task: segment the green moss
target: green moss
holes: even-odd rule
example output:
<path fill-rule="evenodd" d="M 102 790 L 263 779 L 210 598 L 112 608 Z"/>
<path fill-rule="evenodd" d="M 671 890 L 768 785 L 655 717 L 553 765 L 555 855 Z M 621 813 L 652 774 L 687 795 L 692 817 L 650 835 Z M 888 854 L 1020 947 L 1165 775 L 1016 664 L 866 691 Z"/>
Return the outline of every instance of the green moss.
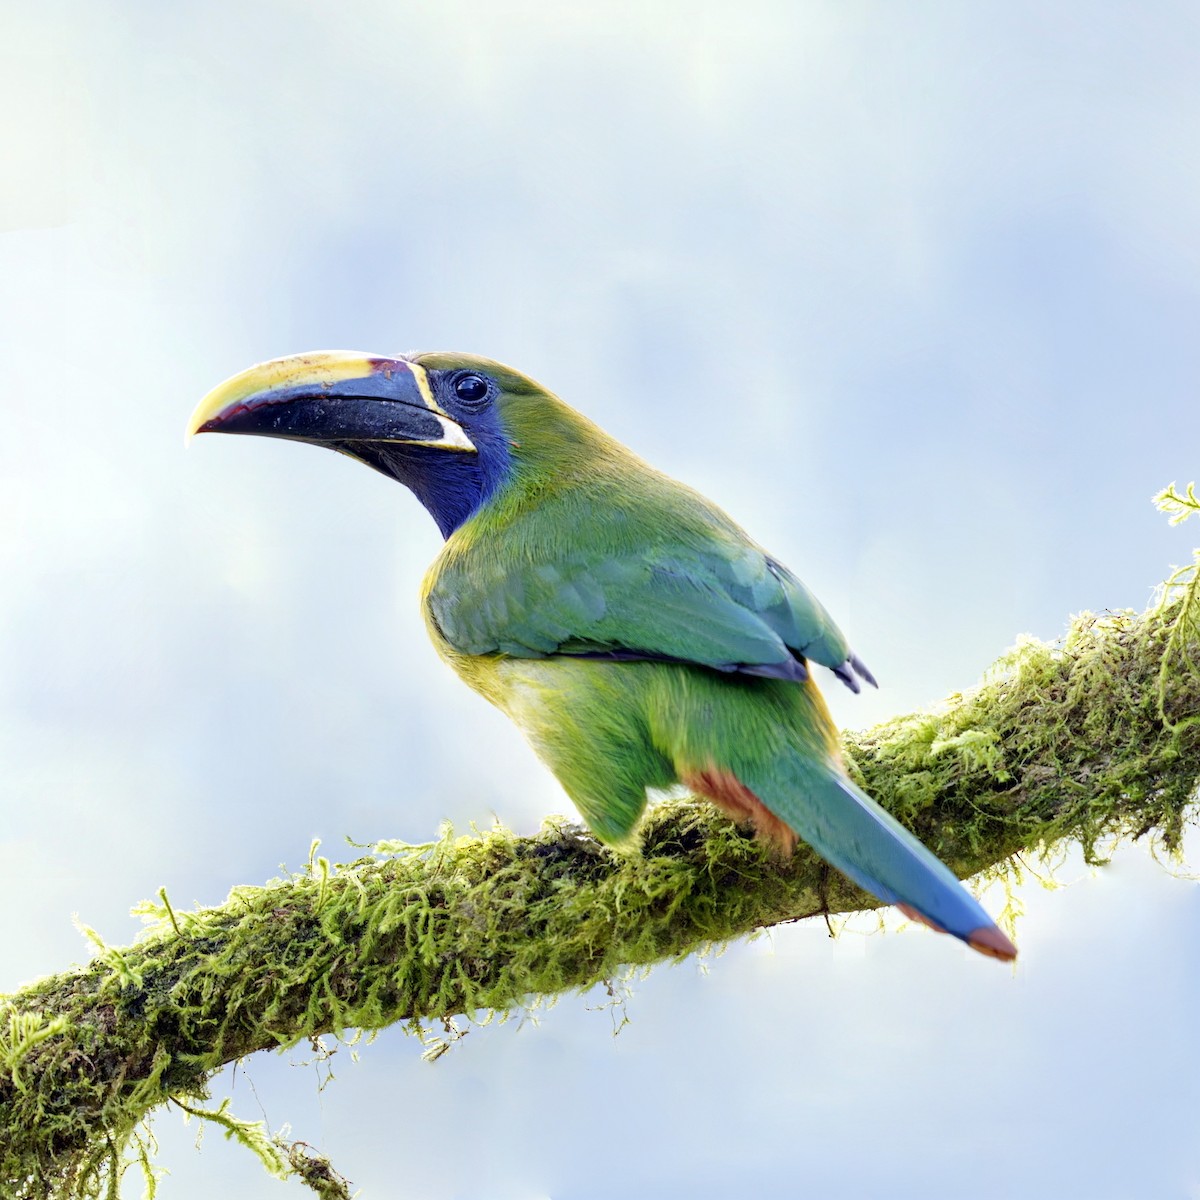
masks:
<path fill-rule="evenodd" d="M 335 866 L 312 850 L 306 870 L 259 887 L 236 887 L 222 906 L 179 912 L 163 893 L 137 910 L 148 923 L 142 938 L 121 950 L 102 944 L 89 967 L 40 982 L 0 1002 L 0 1193 L 15 1200 L 113 1195 L 121 1166 L 139 1162 L 151 1183 L 153 1153 L 142 1123 L 150 1110 L 169 1101 L 244 1143 L 276 1174 L 293 1175 L 324 1196 L 347 1196 L 345 1181 L 307 1148 L 274 1142 L 260 1126 L 203 1106 L 209 1077 L 225 1063 L 259 1050 L 403 1022 L 440 1052 L 425 1026 L 457 1014 L 478 1020 L 619 977 L 627 968 L 683 957 L 785 919 L 876 905 L 802 848 L 791 863 L 781 864 L 704 804 L 677 799 L 654 807 L 644 824 L 641 851 L 616 853 L 565 821 L 550 821 L 536 836 L 523 838 L 499 827 L 462 837 L 448 828 L 426 845 L 378 844 L 353 862 Z M 849 766 L 868 790 L 912 827 L 962 876 L 1007 870 L 1012 855 L 1078 841 L 1090 861 L 1099 861 L 1115 839 L 1152 833 L 1167 850 L 1176 850 L 1200 773 L 1200 585 L 1193 567 L 1148 613 L 1081 614 L 1057 647 L 1025 639 L 994 666 L 978 689 L 952 697 L 939 711 L 907 716 L 846 740 Z"/>

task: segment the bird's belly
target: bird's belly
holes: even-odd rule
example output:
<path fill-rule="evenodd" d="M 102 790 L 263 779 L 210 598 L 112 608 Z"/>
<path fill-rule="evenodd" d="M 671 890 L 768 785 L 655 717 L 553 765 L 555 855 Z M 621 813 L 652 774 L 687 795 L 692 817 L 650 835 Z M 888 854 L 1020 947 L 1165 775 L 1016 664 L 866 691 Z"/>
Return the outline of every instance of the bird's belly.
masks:
<path fill-rule="evenodd" d="M 615 723 L 622 736 L 630 740 L 643 740 L 648 733 L 645 710 L 645 687 L 628 668 L 634 664 L 601 663 L 564 656 L 543 659 L 497 658 L 490 672 L 466 681 L 498 707 L 529 736 L 547 737 L 552 730 L 572 729 L 577 737 L 586 740 L 589 732 L 607 731 L 610 737 Z"/>
<path fill-rule="evenodd" d="M 807 788 L 811 772 L 831 769 L 838 756 L 832 726 L 814 685 L 723 674 L 693 666 L 642 661 L 606 662 L 561 656 L 542 660 L 495 657 L 454 662 L 465 680 L 508 714 L 576 803 L 594 831 L 607 841 L 620 841 L 633 829 L 649 791 L 682 782 L 741 821 L 749 819 L 764 836 L 786 849 L 794 840 L 785 823 L 773 816 L 755 790 L 761 786 L 775 793 Z"/>

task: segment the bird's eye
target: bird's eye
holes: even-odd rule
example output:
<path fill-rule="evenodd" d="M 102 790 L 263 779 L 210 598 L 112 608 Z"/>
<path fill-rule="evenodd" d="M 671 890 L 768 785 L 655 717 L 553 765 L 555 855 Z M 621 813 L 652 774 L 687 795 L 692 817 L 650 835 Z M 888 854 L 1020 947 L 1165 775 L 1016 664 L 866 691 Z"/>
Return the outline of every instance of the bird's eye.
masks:
<path fill-rule="evenodd" d="M 454 382 L 455 395 L 462 401 L 469 404 L 477 404 L 483 401 L 487 396 L 489 391 L 487 381 L 478 374 L 469 373 L 459 376 Z"/>

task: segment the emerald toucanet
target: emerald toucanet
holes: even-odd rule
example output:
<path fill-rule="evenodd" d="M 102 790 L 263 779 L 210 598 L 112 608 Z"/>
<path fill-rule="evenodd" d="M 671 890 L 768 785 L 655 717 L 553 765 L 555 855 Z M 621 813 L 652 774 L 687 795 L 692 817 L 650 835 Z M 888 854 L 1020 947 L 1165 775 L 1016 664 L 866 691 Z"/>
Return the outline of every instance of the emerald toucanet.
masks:
<path fill-rule="evenodd" d="M 699 494 L 656 471 L 572 408 L 522 374 L 484 358 L 443 352 L 387 358 L 346 352 L 321 352 L 265 362 L 231 378 L 204 397 L 192 418 L 191 431 L 254 434 L 315 443 L 357 459 L 408 486 L 433 516 L 446 540 L 422 585 L 423 612 L 436 650 L 468 684 L 509 715 L 560 781 L 594 832 L 608 843 L 629 839 L 647 802 L 647 790 L 683 783 L 788 853 L 800 837 L 857 884 L 934 928 L 948 931 L 987 955 L 1011 960 L 1016 949 L 948 868 L 848 779 L 840 760 L 837 734 L 811 673 L 812 663 L 828 668 L 854 691 L 873 679 L 822 605 L 786 567 L 754 543 L 724 512 Z"/>

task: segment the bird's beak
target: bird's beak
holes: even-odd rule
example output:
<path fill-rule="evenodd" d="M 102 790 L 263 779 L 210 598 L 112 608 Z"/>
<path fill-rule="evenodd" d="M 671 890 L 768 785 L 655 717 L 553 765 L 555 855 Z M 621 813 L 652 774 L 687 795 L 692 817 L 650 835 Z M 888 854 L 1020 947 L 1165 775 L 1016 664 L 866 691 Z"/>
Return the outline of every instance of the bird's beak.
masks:
<path fill-rule="evenodd" d="M 353 451 L 355 443 L 374 442 L 419 444 L 433 448 L 473 452 L 477 449 L 461 426 L 437 405 L 424 368 L 403 358 L 389 358 L 344 351 L 322 351 L 266 361 L 231 377 L 206 394 L 193 413 L 188 426 L 188 438 L 199 432 L 242 433 L 304 441 Z"/>

